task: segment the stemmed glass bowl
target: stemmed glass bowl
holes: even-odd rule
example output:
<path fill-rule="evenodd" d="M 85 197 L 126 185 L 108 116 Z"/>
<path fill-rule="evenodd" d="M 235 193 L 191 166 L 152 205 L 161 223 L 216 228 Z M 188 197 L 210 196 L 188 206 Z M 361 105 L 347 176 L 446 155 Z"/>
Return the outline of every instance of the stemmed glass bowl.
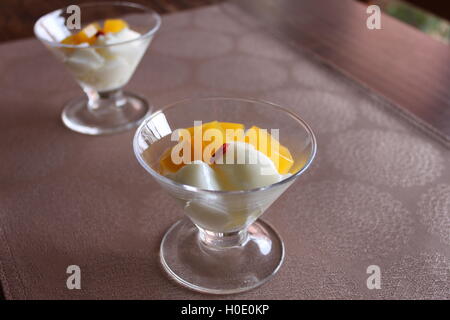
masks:
<path fill-rule="evenodd" d="M 137 4 L 126 2 L 98 2 L 79 4 L 81 25 L 81 29 L 72 29 L 69 19 L 75 12 L 67 7 L 49 13 L 43 16 L 35 23 L 34 30 L 36 36 L 65 66 L 84 91 L 86 96 L 75 99 L 66 105 L 62 114 L 62 119 L 65 125 L 75 131 L 86 134 L 95 135 L 119 132 L 137 126 L 148 113 L 150 108 L 145 99 L 135 94 L 123 91 L 122 88 L 128 83 L 161 23 L 161 17 L 152 10 Z M 78 32 L 85 27 L 97 23 L 101 24 L 108 19 L 121 19 L 125 21 L 131 30 L 140 33 L 136 37 L 103 45 L 95 44 L 88 45 L 84 44 L 80 45 L 63 43 L 61 41 Z"/>
<path fill-rule="evenodd" d="M 272 277 L 279 269 L 284 258 L 284 246 L 282 240 L 272 226 L 259 218 L 274 201 L 297 179 L 307 170 L 316 155 L 316 139 L 310 127 L 299 117 L 290 111 L 273 103 L 238 98 L 214 97 L 184 100 L 167 106 L 147 117 L 137 130 L 133 142 L 135 155 L 142 166 L 184 209 L 185 217 L 173 225 L 164 235 L 160 248 L 160 258 L 163 266 L 170 276 L 183 285 L 200 292 L 223 294 L 241 292 L 257 287 Z M 175 129 L 192 127 L 195 121 L 209 122 L 215 120 L 223 122 L 243 123 L 247 129 L 254 125 L 268 130 L 279 129 L 279 142 L 291 151 L 294 162 L 291 173 L 279 182 L 252 190 L 220 191 L 206 190 L 178 183 L 164 176 L 159 173 L 159 159 L 164 151 L 176 143 L 169 138 Z M 272 214 L 297 214 L 294 212 L 275 212 Z M 166 214 L 158 211 L 157 215 Z"/>

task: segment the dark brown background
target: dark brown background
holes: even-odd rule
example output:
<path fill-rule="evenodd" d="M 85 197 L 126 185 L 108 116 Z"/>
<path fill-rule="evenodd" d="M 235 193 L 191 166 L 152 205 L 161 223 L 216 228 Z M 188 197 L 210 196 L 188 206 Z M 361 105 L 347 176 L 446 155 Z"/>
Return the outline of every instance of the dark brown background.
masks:
<path fill-rule="evenodd" d="M 40 0 L 0 0 L 0 31 L 0 42 L 32 36 L 32 27 L 37 18 L 49 11 L 75 3 L 93 2 L 90 0 L 48 0 L 44 1 Z M 130 0 L 133 2 L 140 3 L 150 7 L 160 13 L 168 13 L 202 6 L 222 2 L 227 0 Z M 409 0 L 407 1 L 437 15 L 450 20 L 450 1 L 446 0 Z M 370 3 L 370 0 L 358 0 L 362 2 Z M 108 0 L 98 0 L 102 2 Z"/>

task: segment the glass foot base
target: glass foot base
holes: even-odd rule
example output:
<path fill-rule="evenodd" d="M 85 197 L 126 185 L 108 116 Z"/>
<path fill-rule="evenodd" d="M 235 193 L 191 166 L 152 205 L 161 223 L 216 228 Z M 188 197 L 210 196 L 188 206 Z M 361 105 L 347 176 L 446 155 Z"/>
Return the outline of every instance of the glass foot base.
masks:
<path fill-rule="evenodd" d="M 195 225 L 188 219 L 184 218 L 173 225 L 166 233 L 163 238 L 160 249 L 160 256 L 163 267 L 171 277 L 184 286 L 199 292 L 218 294 L 228 294 L 246 291 L 254 288 L 266 282 L 279 270 L 284 258 L 284 244 L 275 230 L 266 222 L 258 220 L 249 227 L 247 239 L 242 245 L 228 248 L 218 248 L 210 247 L 200 240 L 199 231 Z"/>
<path fill-rule="evenodd" d="M 88 99 L 83 97 L 70 101 L 65 107 L 62 114 L 63 123 L 70 129 L 83 134 L 94 135 L 98 135 L 115 133 L 125 131 L 137 126 L 150 111 L 149 105 L 144 98 L 129 92 L 124 92 L 121 98 L 119 107 L 114 104 L 103 106 L 98 110 L 93 110 L 88 108 Z"/>

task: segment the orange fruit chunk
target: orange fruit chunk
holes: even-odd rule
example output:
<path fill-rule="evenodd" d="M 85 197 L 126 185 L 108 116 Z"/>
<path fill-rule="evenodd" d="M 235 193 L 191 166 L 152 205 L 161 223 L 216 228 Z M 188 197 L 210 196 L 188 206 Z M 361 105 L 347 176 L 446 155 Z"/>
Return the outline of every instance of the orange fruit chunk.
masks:
<path fill-rule="evenodd" d="M 176 164 L 172 161 L 171 154 L 172 148 L 170 148 L 165 151 L 160 159 L 160 172 L 163 174 L 172 173 L 178 171 L 178 170 L 185 165 L 183 164 L 184 163 Z"/>
<path fill-rule="evenodd" d="M 208 164 L 212 156 L 225 142 L 225 132 L 224 130 L 218 121 L 213 121 L 211 122 L 205 123 L 200 126 L 191 127 L 187 129 L 191 136 L 191 152 L 192 160 L 202 160 Z"/>

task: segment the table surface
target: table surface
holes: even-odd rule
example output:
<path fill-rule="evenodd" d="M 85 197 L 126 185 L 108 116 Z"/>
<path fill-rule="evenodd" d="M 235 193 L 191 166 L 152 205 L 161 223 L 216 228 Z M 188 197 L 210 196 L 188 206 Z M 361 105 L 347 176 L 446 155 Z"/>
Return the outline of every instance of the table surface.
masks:
<path fill-rule="evenodd" d="M 318 155 L 313 165 L 263 216 L 280 231 L 286 245 L 286 259 L 278 274 L 270 282 L 252 291 L 236 295 L 215 297 L 192 292 L 177 285 L 168 278 L 159 265 L 158 251 L 161 238 L 170 225 L 182 217 L 182 211 L 139 166 L 132 152 L 131 143 L 133 132 L 109 136 L 95 137 L 81 135 L 65 129 L 60 120 L 61 108 L 66 101 L 79 95 L 81 91 L 63 68 L 38 41 L 32 39 L 0 45 L 0 68 L 4 75 L 0 80 L 1 117 L 0 166 L 0 278 L 6 299 L 73 299 L 88 298 L 161 299 L 277 299 L 450 298 L 450 152 L 439 142 L 396 113 L 388 103 L 368 93 L 366 89 L 312 57 L 308 50 L 296 50 L 267 32 L 263 23 L 231 3 L 169 15 L 163 18 L 163 25 L 127 88 L 145 96 L 156 108 L 184 97 L 226 95 L 262 98 L 284 105 L 305 118 L 316 132 L 318 140 Z M 66 267 L 73 264 L 80 265 L 82 272 L 82 290 L 66 289 Z M 366 285 L 368 265 L 380 266 L 382 274 L 382 290 L 369 290 Z"/>

